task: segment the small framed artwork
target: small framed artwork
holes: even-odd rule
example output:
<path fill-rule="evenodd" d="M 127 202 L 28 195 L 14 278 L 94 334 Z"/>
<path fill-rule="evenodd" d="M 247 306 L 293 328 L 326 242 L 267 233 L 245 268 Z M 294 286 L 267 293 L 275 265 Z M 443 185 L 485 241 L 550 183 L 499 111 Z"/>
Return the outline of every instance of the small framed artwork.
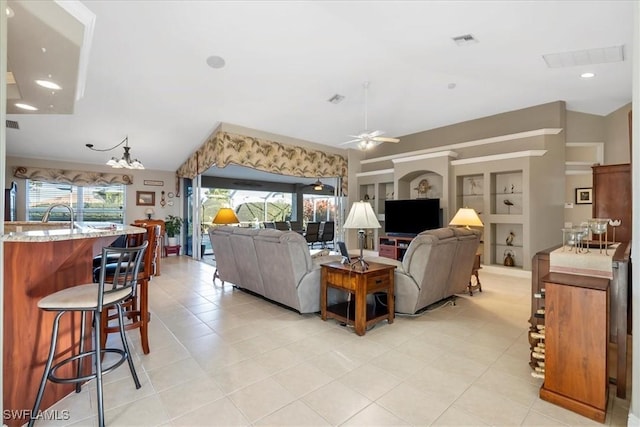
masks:
<path fill-rule="evenodd" d="M 592 188 L 576 188 L 575 191 L 575 203 L 578 204 L 592 204 Z"/>
<path fill-rule="evenodd" d="M 144 185 L 151 186 L 164 186 L 164 181 L 160 180 L 144 180 Z"/>
<path fill-rule="evenodd" d="M 155 192 L 140 191 L 136 191 L 136 205 L 141 206 L 155 206 Z"/>

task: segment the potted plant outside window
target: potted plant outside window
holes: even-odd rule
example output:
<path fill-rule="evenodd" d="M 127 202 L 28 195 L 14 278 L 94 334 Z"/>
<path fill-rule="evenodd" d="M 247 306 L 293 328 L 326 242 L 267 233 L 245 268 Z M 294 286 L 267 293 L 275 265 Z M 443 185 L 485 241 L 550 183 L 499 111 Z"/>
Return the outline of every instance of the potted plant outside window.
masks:
<path fill-rule="evenodd" d="M 168 238 L 169 242 L 169 246 L 173 246 L 177 245 L 177 240 L 176 235 L 180 234 L 183 223 L 183 218 L 173 215 L 168 215 L 165 220 L 165 228 Z"/>

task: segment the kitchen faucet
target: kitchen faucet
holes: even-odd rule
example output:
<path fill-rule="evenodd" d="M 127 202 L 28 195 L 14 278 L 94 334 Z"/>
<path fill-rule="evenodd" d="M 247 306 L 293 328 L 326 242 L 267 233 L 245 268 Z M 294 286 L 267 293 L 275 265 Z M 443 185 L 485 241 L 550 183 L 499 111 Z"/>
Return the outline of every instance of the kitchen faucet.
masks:
<path fill-rule="evenodd" d="M 53 208 L 58 207 L 63 207 L 68 209 L 70 213 L 70 228 L 73 232 L 75 226 L 74 223 L 74 212 L 71 206 L 64 204 L 54 204 L 47 208 L 44 215 L 43 214 L 42 222 L 46 224 L 49 220 L 50 215 Z"/>

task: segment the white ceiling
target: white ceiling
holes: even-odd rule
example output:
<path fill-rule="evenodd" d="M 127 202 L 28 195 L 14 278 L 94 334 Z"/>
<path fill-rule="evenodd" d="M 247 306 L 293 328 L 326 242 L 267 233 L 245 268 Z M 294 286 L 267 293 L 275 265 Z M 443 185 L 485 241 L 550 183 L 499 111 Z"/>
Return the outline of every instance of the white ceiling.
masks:
<path fill-rule="evenodd" d="M 112 147 L 128 135 L 132 156 L 140 159 L 148 169 L 174 170 L 223 122 L 333 146 L 364 130 L 364 82 L 369 80 L 368 111 L 369 130 L 384 129 L 386 136 L 401 136 L 462 121 L 564 99 L 569 110 L 605 115 L 631 101 L 632 1 L 308 1 L 89 1 L 81 2 L 96 16 L 83 95 L 75 104 L 73 114 L 8 114 L 7 119 L 19 121 L 20 130 L 7 129 L 7 155 L 102 164 L 113 154 L 120 156 L 122 152 L 96 153 L 84 147 L 89 142 L 99 148 Z M 624 45 L 625 62 L 549 69 L 541 55 Z M 39 53 L 20 47 L 35 32 L 33 27 L 22 28 L 17 15 L 8 19 L 9 37 L 9 70 L 13 61 L 35 58 Z M 451 37 L 470 33 L 480 42 L 458 47 Z M 226 67 L 214 70 L 205 63 L 210 55 L 219 55 L 226 60 Z M 347 98 L 337 106 L 326 101 L 337 92 Z M 597 77 L 588 81 L 578 77 L 583 71 L 594 71 Z M 19 11 L 21 2 L 9 1 Z M 43 13 L 55 21 L 57 14 Z M 64 61 L 62 53 L 52 61 Z"/>

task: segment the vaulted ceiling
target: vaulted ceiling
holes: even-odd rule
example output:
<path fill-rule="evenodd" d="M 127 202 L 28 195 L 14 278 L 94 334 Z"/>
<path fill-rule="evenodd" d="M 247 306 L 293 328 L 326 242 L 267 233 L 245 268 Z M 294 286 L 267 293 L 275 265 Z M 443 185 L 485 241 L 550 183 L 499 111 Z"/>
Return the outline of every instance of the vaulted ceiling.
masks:
<path fill-rule="evenodd" d="M 87 150 L 87 142 L 101 148 L 114 146 L 128 135 L 132 156 L 140 158 L 148 169 L 174 170 L 223 122 L 340 148 L 354 147 L 339 145 L 364 130 L 364 81 L 370 82 L 368 93 L 368 130 L 385 130 L 385 136 L 397 137 L 458 122 L 563 99 L 570 110 L 606 115 L 631 101 L 632 1 L 123 1 L 71 1 L 63 8 L 56 2 L 8 1 L 13 16 L 7 18 L 9 34 L 8 67 L 17 81 L 9 104 L 20 101 L 39 105 L 36 112 L 20 112 L 10 105 L 7 119 L 17 121 L 20 129 L 7 129 L 7 155 L 101 164 L 111 155 Z M 33 81 L 38 76 L 60 82 L 62 91 L 34 88 Z M 550 67 L 542 55 L 575 52 L 558 58 L 560 67 Z M 224 60 L 222 68 L 211 67 L 207 59 L 213 56 Z M 458 44 L 452 38 L 471 34 L 474 41 Z M 337 105 L 328 101 L 335 93 L 345 97 Z M 622 61 L 614 61 L 609 54 L 622 52 Z M 595 72 L 595 78 L 583 79 L 580 73 Z"/>

